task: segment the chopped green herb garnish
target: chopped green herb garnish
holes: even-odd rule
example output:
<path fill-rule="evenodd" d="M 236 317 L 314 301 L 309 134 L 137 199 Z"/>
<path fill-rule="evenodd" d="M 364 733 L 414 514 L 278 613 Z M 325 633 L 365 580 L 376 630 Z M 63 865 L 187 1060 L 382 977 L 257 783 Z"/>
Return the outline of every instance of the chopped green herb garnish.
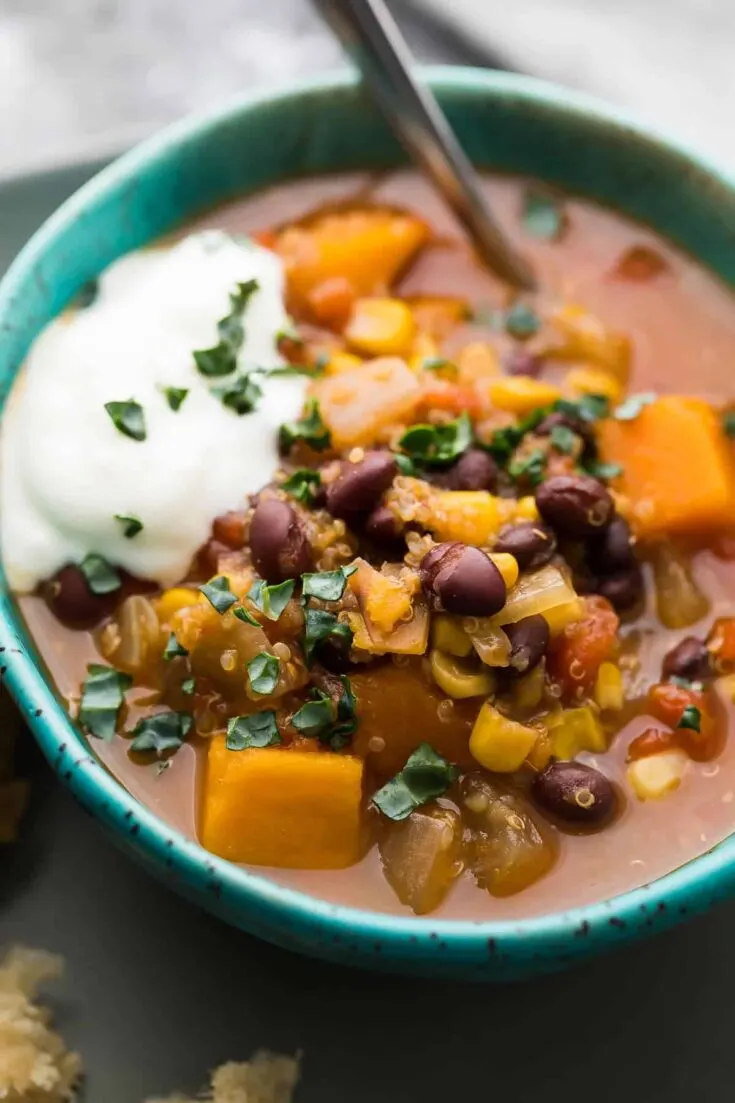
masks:
<path fill-rule="evenodd" d="M 574 450 L 580 438 L 569 427 L 562 425 L 557 425 L 552 428 L 550 436 L 551 445 L 563 454 L 571 454 Z"/>
<path fill-rule="evenodd" d="M 533 488 L 543 481 L 546 469 L 547 457 L 541 448 L 532 451 L 527 455 L 510 463 L 508 467 L 508 473 L 513 479 L 527 481 Z"/>
<path fill-rule="evenodd" d="M 170 408 L 175 412 L 179 410 L 189 393 L 188 389 L 184 388 L 168 387 L 164 387 L 162 390 Z"/>
<path fill-rule="evenodd" d="M 162 653 L 165 660 L 170 660 L 177 657 L 183 657 L 189 654 L 188 650 L 181 645 L 173 632 L 171 632 Z"/>
<path fill-rule="evenodd" d="M 340 679 L 343 686 L 343 691 L 339 699 L 337 707 L 337 720 L 329 735 L 329 743 L 333 750 L 338 750 L 349 744 L 358 726 L 357 709 L 357 700 L 348 677 L 341 674 Z"/>
<path fill-rule="evenodd" d="M 131 539 L 143 530 L 143 523 L 137 517 L 130 515 L 119 515 L 115 514 L 113 518 L 122 525 L 124 538 Z"/>
<path fill-rule="evenodd" d="M 233 611 L 235 617 L 243 622 L 256 627 L 260 627 L 259 621 L 246 609 L 242 606 L 240 606 Z"/>
<path fill-rule="evenodd" d="M 585 473 L 596 479 L 603 481 L 610 480 L 622 474 L 624 469 L 622 464 L 616 463 L 606 463 L 592 459 L 584 463 L 584 469 Z"/>
<path fill-rule="evenodd" d="M 235 292 L 230 294 L 231 309 L 229 314 L 222 318 L 217 324 L 219 340 L 217 345 L 207 349 L 194 351 L 193 356 L 199 372 L 210 379 L 230 374 L 236 370 L 238 353 L 242 347 L 244 340 L 244 331 L 242 316 L 252 295 L 259 287 L 258 280 L 250 280 L 243 283 L 238 283 Z"/>
<path fill-rule="evenodd" d="M 547 240 L 557 240 L 565 230 L 566 220 L 564 210 L 560 202 L 550 195 L 530 188 L 525 194 L 522 216 L 523 226 L 530 235 L 537 238 Z"/>
<path fill-rule="evenodd" d="M 472 442 L 472 425 L 468 413 L 462 413 L 456 420 L 442 425 L 421 424 L 415 425 L 408 429 L 399 440 L 399 446 L 412 460 L 431 465 L 444 465 L 452 463 L 456 458 L 466 451 Z"/>
<path fill-rule="evenodd" d="M 701 712 L 696 706 L 690 705 L 684 709 L 677 725 L 677 729 L 688 729 L 699 733 L 701 729 Z"/>
<path fill-rule="evenodd" d="M 399 472 L 401 475 L 414 477 L 417 473 L 417 468 L 411 459 L 407 456 L 401 453 L 394 453 L 394 459 Z"/>
<path fill-rule="evenodd" d="M 336 718 L 336 710 L 331 698 L 321 690 L 314 688 L 312 700 L 306 702 L 291 718 L 291 724 L 303 735 L 309 737 L 317 737 L 323 734 L 332 725 Z"/>
<path fill-rule="evenodd" d="M 275 711 L 268 710 L 249 715 L 234 717 L 228 722 L 226 740 L 227 749 L 233 751 L 239 751 L 253 747 L 261 748 L 280 744 L 282 740 L 278 731 Z"/>
<path fill-rule="evenodd" d="M 343 596 L 347 579 L 357 570 L 357 566 L 351 565 L 347 567 L 341 567 L 335 570 L 316 573 L 304 574 L 302 578 L 303 586 L 302 592 L 304 600 L 311 597 L 327 601 L 337 601 Z"/>
<path fill-rule="evenodd" d="M 269 695 L 274 691 L 278 683 L 280 671 L 280 659 L 276 656 L 265 652 L 261 652 L 248 662 L 247 667 L 249 684 L 253 692 L 262 695 Z"/>
<path fill-rule="evenodd" d="M 232 410 L 239 416 L 252 412 L 256 407 L 258 402 L 262 396 L 262 389 L 254 374 L 245 374 L 237 378 L 230 386 L 212 388 L 212 394 L 221 401 L 224 406 Z"/>
<path fill-rule="evenodd" d="M 332 750 L 338 751 L 350 743 L 358 724 L 356 713 L 356 699 L 350 683 L 346 676 L 342 676 L 340 680 L 343 688 L 336 705 L 332 697 L 318 688 L 312 689 L 310 699 L 291 717 L 291 724 L 303 735 L 310 738 L 318 738 L 321 742 L 329 745 Z"/>
<path fill-rule="evenodd" d="M 195 678 L 193 677 L 189 677 L 182 681 L 181 686 L 181 691 L 186 695 L 191 695 L 194 693 L 196 685 Z"/>
<path fill-rule="evenodd" d="M 561 398 L 552 405 L 553 411 L 567 414 L 587 422 L 593 422 L 607 417 L 609 413 L 609 400 L 606 396 L 597 394 L 585 394 L 574 400 Z"/>
<path fill-rule="evenodd" d="M 317 491 L 321 485 L 321 477 L 318 471 L 307 468 L 298 468 L 281 484 L 281 489 L 306 505 L 310 505 L 313 501 Z"/>
<path fill-rule="evenodd" d="M 229 584 L 229 579 L 225 576 L 217 576 L 198 588 L 207 598 L 218 613 L 223 614 L 233 606 L 238 600 L 237 596 L 230 591 Z"/>
<path fill-rule="evenodd" d="M 617 421 L 628 421 L 636 419 L 643 408 L 655 401 L 656 395 L 652 392 L 632 394 L 627 398 L 615 410 L 613 415 Z"/>
<path fill-rule="evenodd" d="M 541 320 L 537 313 L 527 304 L 517 301 L 507 312 L 505 316 L 505 331 L 518 340 L 525 340 L 535 335 L 541 327 Z"/>
<path fill-rule="evenodd" d="M 119 573 L 105 558 L 96 553 L 89 553 L 79 565 L 91 592 L 98 595 L 103 595 L 114 592 L 121 587 L 121 579 Z"/>
<path fill-rule="evenodd" d="M 348 624 L 340 622 L 335 614 L 324 610 L 307 608 L 304 613 L 305 623 L 303 642 L 303 648 L 307 665 L 311 665 L 315 650 L 319 644 L 329 640 L 346 648 L 351 646 L 353 634 Z"/>
<path fill-rule="evenodd" d="M 426 371 L 437 372 L 448 370 L 456 374 L 457 370 L 456 365 L 451 361 L 444 357 L 429 357 L 423 359 L 421 363 L 421 368 Z"/>
<path fill-rule="evenodd" d="M 735 410 L 730 410 L 723 413 L 722 418 L 722 427 L 727 436 L 735 438 Z"/>
<path fill-rule="evenodd" d="M 422 743 L 410 756 L 400 772 L 373 795 L 372 802 L 387 818 L 395 821 L 407 818 L 416 808 L 444 794 L 459 774 L 459 770 L 440 755 L 427 743 Z"/>
<path fill-rule="evenodd" d="M 257 580 L 252 586 L 247 595 L 248 599 L 269 619 L 274 621 L 279 619 L 291 598 L 295 587 L 295 580 L 289 579 L 282 583 L 274 585 L 270 585 L 261 580 Z"/>
<path fill-rule="evenodd" d="M 283 450 L 288 451 L 296 441 L 302 441 L 316 451 L 322 451 L 330 446 L 331 438 L 329 431 L 322 420 L 319 405 L 315 398 L 307 400 L 304 417 L 292 422 L 281 425 L 279 433 L 279 442 Z"/>
<path fill-rule="evenodd" d="M 87 676 L 82 686 L 82 692 L 78 716 L 80 724 L 93 736 L 109 741 L 114 737 L 120 710 L 123 703 L 125 693 L 132 685 L 132 676 L 100 664 L 90 664 L 87 668 Z"/>
<path fill-rule="evenodd" d="M 185 741 L 194 722 L 189 714 L 172 711 L 165 711 L 140 720 L 133 731 L 133 739 L 130 748 L 133 752 L 140 753 L 154 752 L 158 758 L 169 751 L 176 751 Z"/>
<path fill-rule="evenodd" d="M 106 403 L 104 407 L 116 428 L 123 434 L 140 443 L 146 439 L 146 431 L 143 407 L 136 400 L 131 399 L 126 401 L 113 401 Z"/>
<path fill-rule="evenodd" d="M 487 449 L 497 461 L 505 465 L 526 434 L 534 430 L 549 412 L 549 408 L 540 407 L 528 414 L 514 425 L 506 426 L 497 430 L 493 433 Z"/>

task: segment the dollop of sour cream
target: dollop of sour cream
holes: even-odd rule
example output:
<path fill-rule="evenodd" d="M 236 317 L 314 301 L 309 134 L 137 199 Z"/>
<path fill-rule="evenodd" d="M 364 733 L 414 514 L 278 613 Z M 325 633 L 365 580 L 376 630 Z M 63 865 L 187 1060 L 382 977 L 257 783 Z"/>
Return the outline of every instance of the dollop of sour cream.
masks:
<path fill-rule="evenodd" d="M 277 334 L 289 323 L 283 301 L 284 274 L 278 256 L 250 241 L 212 231 L 193 235 L 173 246 L 134 253 L 113 264 L 101 278 L 93 305 L 63 315 L 50 324 L 35 343 L 7 406 L 0 443 L 0 539 L 7 578 L 15 591 L 29 591 L 60 568 L 93 552 L 137 575 L 168 585 L 182 577 L 198 547 L 207 539 L 214 516 L 243 505 L 246 496 L 267 484 L 278 464 L 276 431 L 282 422 L 299 417 L 307 386 L 303 376 L 285 375 L 261 379 L 263 395 L 255 411 L 239 416 L 214 393 L 236 377 L 205 378 L 196 367 L 192 351 L 211 348 L 218 343 L 217 322 L 231 312 L 230 296 L 239 282 L 258 281 L 241 317 L 245 336 L 238 357 L 238 372 L 257 366 L 271 368 L 283 363 L 277 349 Z M 117 429 L 104 404 L 133 399 L 143 408 L 146 439 L 134 440 Z M 177 411 L 170 407 L 164 388 L 182 388 L 188 392 Z M 144 527 L 130 539 L 116 516 L 137 518 Z"/>

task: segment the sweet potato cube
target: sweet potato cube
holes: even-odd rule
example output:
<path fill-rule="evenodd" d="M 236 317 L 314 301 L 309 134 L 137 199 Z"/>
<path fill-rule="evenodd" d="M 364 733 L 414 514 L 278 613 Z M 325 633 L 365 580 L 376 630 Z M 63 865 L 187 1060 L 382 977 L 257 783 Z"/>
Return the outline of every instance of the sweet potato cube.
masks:
<path fill-rule="evenodd" d="M 697 535 L 731 527 L 735 521 L 735 465 L 716 414 L 706 402 L 695 398 L 671 395 L 662 397 L 643 407 L 637 417 L 629 421 L 608 419 L 600 424 L 601 458 L 606 462 L 622 464 L 623 472 L 616 481 L 616 488 L 629 498 L 632 505 L 632 522 L 637 533 L 642 539 L 657 539 L 671 535 Z"/>
<path fill-rule="evenodd" d="M 224 736 L 214 736 L 209 746 L 200 837 L 205 848 L 227 860 L 277 867 L 309 869 L 343 868 L 356 862 L 361 854 L 363 761 L 356 757 L 339 754 L 267 748 L 232 751 L 226 748 Z"/>
<path fill-rule="evenodd" d="M 322 418 L 330 430 L 334 446 L 338 449 L 369 445 L 379 439 L 395 424 L 410 420 L 421 398 L 421 388 L 416 376 L 401 359 L 394 357 L 381 357 L 353 370 L 322 379 L 314 386 L 314 393 L 319 402 Z"/>

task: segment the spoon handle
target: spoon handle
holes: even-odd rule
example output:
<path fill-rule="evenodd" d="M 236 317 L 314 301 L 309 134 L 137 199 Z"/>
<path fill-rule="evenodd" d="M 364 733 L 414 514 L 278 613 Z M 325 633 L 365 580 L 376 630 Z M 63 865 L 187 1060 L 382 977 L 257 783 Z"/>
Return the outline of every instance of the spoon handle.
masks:
<path fill-rule="evenodd" d="M 317 6 L 358 67 L 391 125 L 416 162 L 422 167 L 464 226 L 489 267 L 504 280 L 522 289 L 535 289 L 536 282 L 529 266 L 510 244 L 490 212 L 480 188 L 478 175 L 457 140 L 432 92 L 415 81 L 411 74 L 412 57 L 405 41 L 383 0 L 315 0 Z"/>

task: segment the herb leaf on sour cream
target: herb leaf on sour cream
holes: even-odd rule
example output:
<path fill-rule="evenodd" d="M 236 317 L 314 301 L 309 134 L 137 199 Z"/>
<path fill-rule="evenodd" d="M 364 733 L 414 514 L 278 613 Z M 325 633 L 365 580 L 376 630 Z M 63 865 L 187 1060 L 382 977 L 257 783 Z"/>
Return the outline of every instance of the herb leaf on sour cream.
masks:
<path fill-rule="evenodd" d="M 79 565 L 91 592 L 97 595 L 104 595 L 114 592 L 121 587 L 121 579 L 119 573 L 104 557 L 96 553 L 89 553 Z"/>
<path fill-rule="evenodd" d="M 169 387 L 163 387 L 162 390 L 168 404 L 172 411 L 177 412 L 181 407 L 184 401 L 189 394 L 189 390 L 185 388 Z"/>
<path fill-rule="evenodd" d="M 236 284 L 236 291 L 230 293 L 231 311 L 217 322 L 218 340 L 217 344 L 211 348 L 193 351 L 193 355 L 198 371 L 207 378 L 215 378 L 230 374 L 237 369 L 237 356 L 244 343 L 245 331 L 242 318 L 251 297 L 259 288 L 258 280 L 253 279 Z"/>
<path fill-rule="evenodd" d="M 131 539 L 141 532 L 144 526 L 140 519 L 131 515 L 122 515 L 116 514 L 113 519 L 121 524 L 123 530 L 123 534 L 126 539 Z"/>
<path fill-rule="evenodd" d="M 138 442 L 144 441 L 147 435 L 143 408 L 137 401 L 130 399 L 126 401 L 111 401 L 105 404 L 104 407 L 116 428 L 123 434 Z"/>

